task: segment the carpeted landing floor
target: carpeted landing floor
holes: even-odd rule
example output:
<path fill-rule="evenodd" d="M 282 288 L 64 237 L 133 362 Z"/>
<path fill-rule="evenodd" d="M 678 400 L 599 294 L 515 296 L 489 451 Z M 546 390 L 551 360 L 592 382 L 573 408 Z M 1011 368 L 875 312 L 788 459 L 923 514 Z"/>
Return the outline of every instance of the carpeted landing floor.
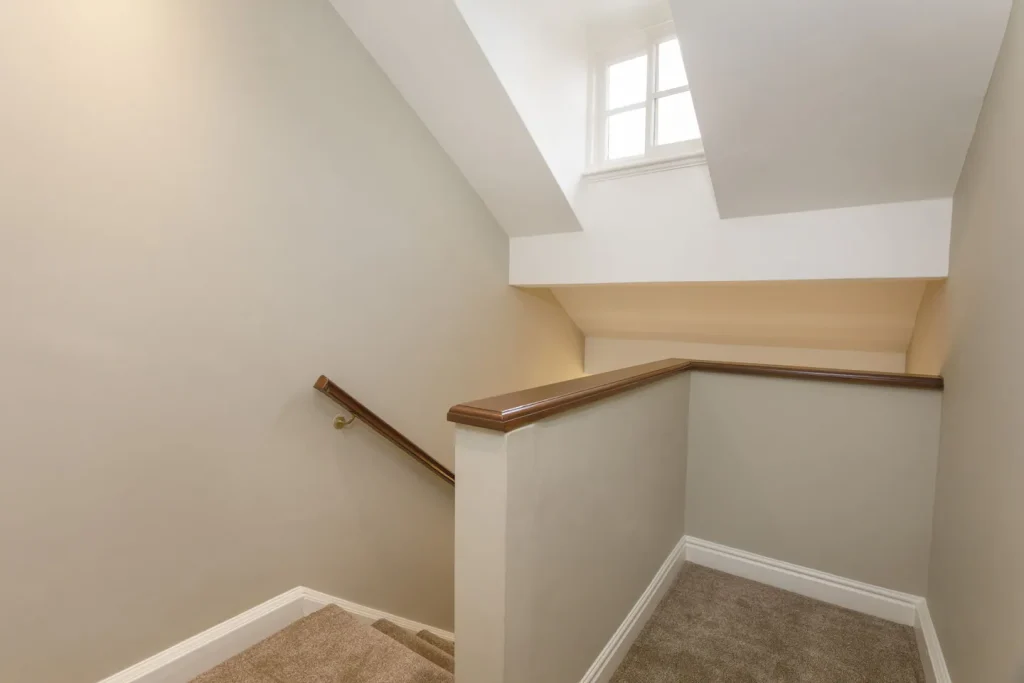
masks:
<path fill-rule="evenodd" d="M 615 674 L 611 683 L 925 683 L 913 629 L 699 566 L 687 563 Z"/>

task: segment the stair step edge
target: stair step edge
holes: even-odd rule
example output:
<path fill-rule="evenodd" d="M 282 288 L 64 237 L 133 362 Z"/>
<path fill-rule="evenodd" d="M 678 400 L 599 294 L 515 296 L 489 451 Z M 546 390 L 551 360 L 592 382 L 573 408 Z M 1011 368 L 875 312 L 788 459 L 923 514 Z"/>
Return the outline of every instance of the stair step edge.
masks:
<path fill-rule="evenodd" d="M 380 619 L 372 624 L 373 628 L 386 635 L 428 661 L 454 675 L 454 657 L 430 642 L 386 619 Z"/>
<path fill-rule="evenodd" d="M 452 642 L 428 630 L 424 629 L 417 633 L 416 636 L 435 647 L 442 650 L 453 657 L 455 656 L 455 643 Z"/>

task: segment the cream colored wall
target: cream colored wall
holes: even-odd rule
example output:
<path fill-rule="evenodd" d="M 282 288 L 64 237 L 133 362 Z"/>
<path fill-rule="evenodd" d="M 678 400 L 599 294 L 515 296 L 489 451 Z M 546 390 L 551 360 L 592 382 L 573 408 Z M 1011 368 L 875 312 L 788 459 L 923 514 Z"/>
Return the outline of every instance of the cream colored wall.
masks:
<path fill-rule="evenodd" d="M 455 630 L 458 634 L 459 654 L 456 663 L 456 674 L 460 680 L 502 682 L 505 678 L 507 651 L 506 643 L 507 619 L 506 582 L 508 557 L 507 531 L 508 525 L 508 434 L 467 427 L 458 427 L 455 436 L 455 472 L 458 482 L 455 506 Z"/>
<path fill-rule="evenodd" d="M 1024 275 L 1020 262 L 1024 249 L 1024 36 L 1024 5 L 1015 3 L 1005 39 L 954 200 L 954 221 L 948 287 L 950 343 L 944 374 L 946 381 L 928 601 L 952 679 L 959 682 L 1017 681 L 1024 673 L 1024 428 L 1024 366 L 1019 362 L 1024 344 Z"/>
<path fill-rule="evenodd" d="M 456 509 L 457 599 L 456 623 L 460 652 L 471 652 L 472 660 L 460 658 L 456 674 L 460 680 L 513 683 L 580 681 L 683 535 L 687 458 L 687 411 L 690 377 L 682 374 L 534 424 L 507 435 L 460 427 L 455 470 L 459 485 Z"/>
<path fill-rule="evenodd" d="M 452 464 L 452 430 L 444 418 L 447 406 L 465 399 L 564 379 L 582 372 L 582 337 L 552 298 L 507 287 L 508 240 L 480 200 L 326 1 L 226 0 L 70 0 L 0 4 L 0 242 L 0 376 L 2 380 L 0 447 L 0 680 L 66 683 L 96 680 L 299 584 L 442 627 L 453 623 L 453 495 L 452 490 L 362 425 L 340 434 L 330 427 L 336 407 L 310 387 L 325 372 L 439 459 Z"/>
<path fill-rule="evenodd" d="M 849 578 L 921 596 L 927 587 L 941 399 L 940 392 L 698 372 L 692 373 L 686 502 L 686 526 L 688 535 Z"/>
<path fill-rule="evenodd" d="M 845 350 L 876 353 L 889 359 L 899 357 L 901 369 L 928 280 L 862 280 L 737 282 L 613 285 L 552 288 L 555 296 L 587 337 L 617 339 L 683 341 L 699 345 L 782 349 Z M 859 354 L 849 354 L 849 358 L 868 358 Z M 747 349 L 746 355 L 759 352 Z"/>
<path fill-rule="evenodd" d="M 922 300 L 916 320 L 914 331 L 907 353 L 907 372 L 914 374 L 940 375 L 948 352 L 949 344 L 949 313 L 946 280 L 929 283 Z"/>
<path fill-rule="evenodd" d="M 585 367 L 587 373 L 593 374 L 668 358 L 737 362 L 814 367 L 821 368 L 904 373 L 905 357 L 903 353 L 858 351 L 716 344 L 706 344 L 661 340 L 618 339 L 587 336 L 585 347 Z"/>
<path fill-rule="evenodd" d="M 534 425 L 532 441 L 509 450 L 508 603 L 511 609 L 509 681 L 519 682 L 580 680 L 684 534 L 684 499 L 687 475 L 687 415 L 691 378 L 685 374 Z"/>

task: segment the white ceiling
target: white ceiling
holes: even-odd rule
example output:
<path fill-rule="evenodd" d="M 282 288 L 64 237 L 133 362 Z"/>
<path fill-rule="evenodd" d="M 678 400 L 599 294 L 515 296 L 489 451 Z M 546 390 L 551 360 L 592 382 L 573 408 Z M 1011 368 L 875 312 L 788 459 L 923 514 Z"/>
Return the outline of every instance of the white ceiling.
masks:
<path fill-rule="evenodd" d="M 1008 16 L 1011 0 L 826 0 L 561 0 L 330 0 L 459 168 L 509 236 L 577 242 L 592 232 L 579 176 L 585 157 L 587 58 L 595 38 L 608 30 L 634 30 L 638 23 L 673 15 L 681 38 L 710 169 L 709 218 L 685 212 L 689 204 L 672 214 L 680 229 L 649 237 L 644 247 L 666 260 L 680 239 L 692 255 L 693 225 L 706 226 L 700 244 L 715 244 L 736 225 L 723 219 L 886 204 L 952 196 L 973 131 Z M 599 215 L 616 217 L 618 232 L 643 231 L 648 210 L 625 217 L 613 207 Z M 664 198 L 637 190 L 638 183 L 622 180 L 612 184 L 632 192 L 623 204 L 661 206 Z M 883 266 L 896 258 L 883 240 L 860 248 Z M 618 270 L 632 262 L 618 246 L 601 251 Z M 732 258 L 757 248 L 754 242 L 741 242 L 740 247 L 711 258 Z M 662 195 L 691 196 L 693 188 L 678 185 L 656 191 Z M 754 253 L 770 268 L 787 260 Z M 893 230 L 894 239 L 909 240 L 907 230 Z M 594 260 L 593 254 L 579 252 L 574 259 Z M 810 244 L 822 241 L 816 232 L 805 240 Z"/>
<path fill-rule="evenodd" d="M 510 237 L 579 231 L 581 227 L 563 191 L 491 65 L 453 0 L 330 0 L 335 8 L 467 179 Z"/>
<path fill-rule="evenodd" d="M 699 343 L 905 353 L 909 344 L 927 280 L 888 280 L 884 281 L 820 281 L 644 285 L 606 285 L 552 288 L 555 296 L 586 336 L 654 340 L 672 340 Z"/>
<path fill-rule="evenodd" d="M 670 0 L 681 39 L 720 213 L 725 218 L 952 196 L 964 160 L 1009 16 L 1011 0 L 828 0 Z"/>
<path fill-rule="evenodd" d="M 628 22 L 634 17 L 642 17 L 654 12 L 669 12 L 668 0 L 560 0 L 556 3 L 549 0 L 516 0 L 515 4 L 537 15 L 572 23 L 583 27 L 594 24 L 601 24 L 611 21 L 623 21 Z"/>

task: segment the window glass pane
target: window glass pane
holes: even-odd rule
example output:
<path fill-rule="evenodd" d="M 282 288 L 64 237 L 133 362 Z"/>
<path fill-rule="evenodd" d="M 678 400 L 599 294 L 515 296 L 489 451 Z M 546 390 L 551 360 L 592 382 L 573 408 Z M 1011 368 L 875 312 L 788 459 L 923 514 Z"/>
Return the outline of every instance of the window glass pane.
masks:
<path fill-rule="evenodd" d="M 683 62 L 678 39 L 675 39 L 658 44 L 658 62 L 657 89 L 660 91 L 688 85 L 688 81 Z"/>
<path fill-rule="evenodd" d="M 608 160 L 644 155 L 646 146 L 646 109 L 642 107 L 610 116 L 607 121 L 607 139 Z"/>
<path fill-rule="evenodd" d="M 700 139 L 700 133 L 693 105 L 692 97 L 690 92 L 684 92 L 657 99 L 656 107 L 656 144 L 660 145 L 691 140 Z"/>
<path fill-rule="evenodd" d="M 611 65 L 608 70 L 607 86 L 607 106 L 609 110 L 645 101 L 647 90 L 647 56 L 643 55 L 638 57 Z"/>

